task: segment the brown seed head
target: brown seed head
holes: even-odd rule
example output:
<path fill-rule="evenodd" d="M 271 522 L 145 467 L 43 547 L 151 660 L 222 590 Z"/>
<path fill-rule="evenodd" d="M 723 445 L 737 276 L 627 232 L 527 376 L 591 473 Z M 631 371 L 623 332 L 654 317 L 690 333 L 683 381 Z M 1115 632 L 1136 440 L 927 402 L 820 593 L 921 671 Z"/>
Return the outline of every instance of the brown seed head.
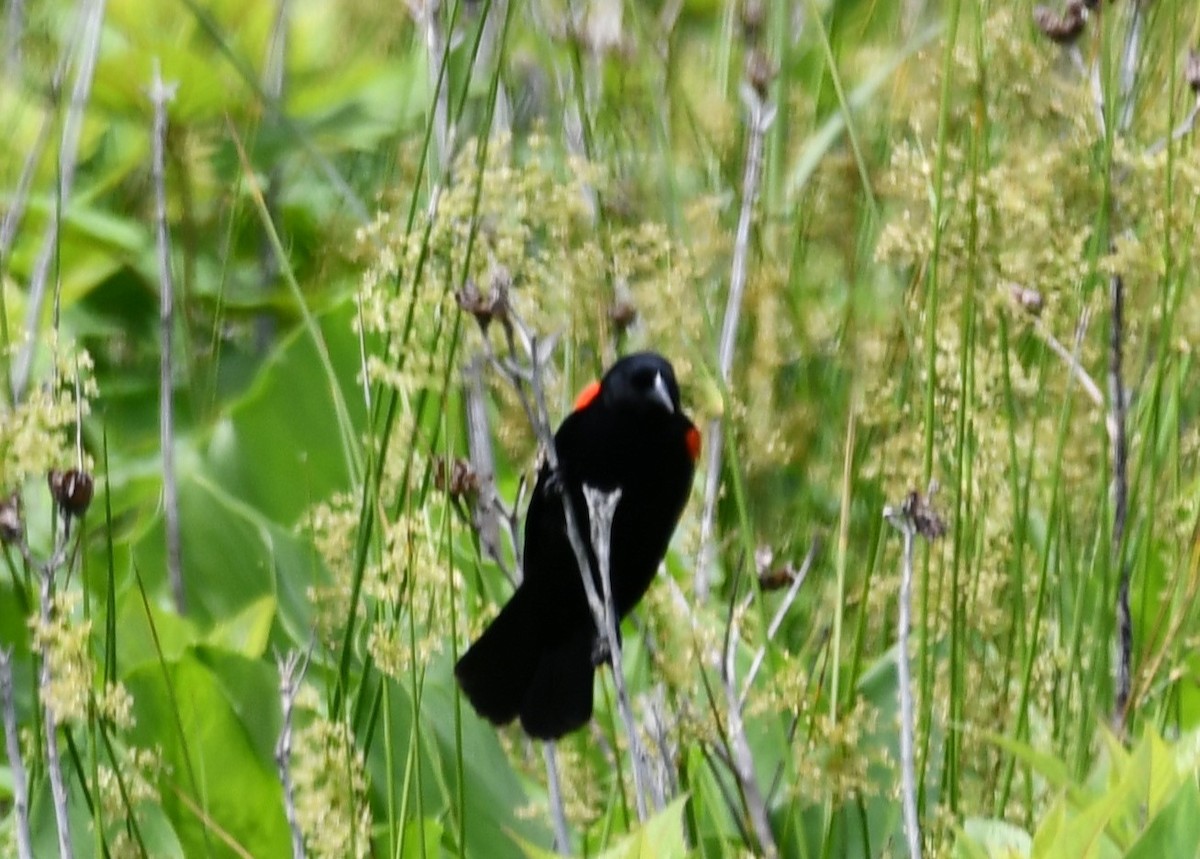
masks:
<path fill-rule="evenodd" d="M 438 457 L 434 465 L 434 484 L 437 489 L 447 493 L 452 497 L 472 497 L 478 493 L 480 485 L 478 476 L 468 461 L 462 458 L 455 459 L 449 466 L 444 458 Z"/>
<path fill-rule="evenodd" d="M 1014 283 L 1009 283 L 1010 297 L 1028 313 L 1034 316 L 1040 316 L 1044 306 L 1044 300 L 1042 294 L 1036 290 Z"/>
<path fill-rule="evenodd" d="M 1086 14 L 1082 0 L 1074 0 L 1067 5 L 1064 12 L 1060 14 L 1045 6 L 1036 7 L 1033 13 L 1035 24 L 1044 35 L 1056 43 L 1064 46 L 1072 44 L 1081 36 L 1086 23 Z"/>
<path fill-rule="evenodd" d="M 94 483 L 91 475 L 80 469 L 73 468 L 65 470 L 52 469 L 48 474 L 48 483 L 51 494 L 64 516 L 81 517 L 86 511 L 92 500 L 94 489 Z"/>
<path fill-rule="evenodd" d="M 745 0 L 742 9 L 741 22 L 744 37 L 747 43 L 754 44 L 758 41 L 762 31 L 766 15 L 765 4 L 760 0 Z"/>
<path fill-rule="evenodd" d="M 933 540 L 944 536 L 947 529 L 945 524 L 932 506 L 932 498 L 935 490 L 923 496 L 920 492 L 914 489 L 910 491 L 903 504 L 903 512 L 911 521 L 917 533 L 929 540 Z"/>
<path fill-rule="evenodd" d="M 1185 65 L 1184 76 L 1189 86 L 1195 94 L 1200 95 L 1200 51 L 1190 50 Z"/>
<path fill-rule="evenodd" d="M 506 321 L 508 313 L 508 292 L 511 285 L 511 277 L 506 269 L 500 268 L 492 273 L 489 293 L 485 296 L 473 279 L 467 279 L 462 288 L 454 294 L 460 308 L 474 317 L 485 333 L 492 320 Z"/>
<path fill-rule="evenodd" d="M 637 317 L 637 309 L 630 300 L 618 298 L 610 308 L 609 313 L 610 318 L 615 327 L 619 330 L 624 331 L 636 321 Z"/>
<path fill-rule="evenodd" d="M 19 493 L 15 492 L 0 502 L 0 542 L 11 544 L 20 541 L 24 534 L 24 526 Z"/>
<path fill-rule="evenodd" d="M 765 99 L 770 86 L 776 75 L 776 69 L 766 53 L 758 48 L 754 48 L 748 55 L 746 61 L 746 77 L 751 86 L 759 97 Z"/>

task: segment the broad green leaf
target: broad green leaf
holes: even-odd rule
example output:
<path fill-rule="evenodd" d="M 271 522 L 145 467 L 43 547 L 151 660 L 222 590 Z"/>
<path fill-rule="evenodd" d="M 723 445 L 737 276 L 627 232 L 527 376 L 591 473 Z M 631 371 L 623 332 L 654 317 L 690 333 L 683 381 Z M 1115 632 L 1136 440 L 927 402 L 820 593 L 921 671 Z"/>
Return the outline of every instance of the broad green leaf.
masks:
<path fill-rule="evenodd" d="M 188 855 L 237 856 L 204 821 L 210 820 L 252 856 L 279 856 L 287 854 L 290 842 L 283 812 L 282 793 L 274 763 L 251 739 L 250 718 L 261 722 L 264 713 L 278 711 L 275 689 L 260 685 L 253 698 L 243 694 L 238 706 L 254 703 L 259 709 L 243 718 L 238 714 L 219 677 L 191 651 L 164 665 L 143 665 L 126 678 L 126 684 L 138 705 L 138 720 L 130 739 L 139 746 L 160 748 L 166 767 L 158 786 L 163 808 Z"/>
<path fill-rule="evenodd" d="M 1115 776 L 1115 783 L 1106 791 L 1067 819 L 1055 843 L 1057 852 L 1052 855 L 1078 857 L 1097 857 L 1101 859 L 1121 855 L 1121 848 L 1109 826 L 1120 816 L 1138 807 L 1144 802 L 1149 773 L 1149 753 L 1134 754 Z"/>
<path fill-rule="evenodd" d="M 165 608 L 152 594 L 145 601 L 135 585 L 131 585 L 117 599 L 116 647 L 118 671 L 123 675 L 139 669 L 147 663 L 157 664 L 160 658 L 171 660 L 179 658 L 187 648 L 199 640 L 199 634 L 194 623 Z"/>
<path fill-rule="evenodd" d="M 679 796 L 654 815 L 619 844 L 599 855 L 604 859 L 681 859 L 687 853 L 682 822 L 682 812 L 687 796 Z"/>
<path fill-rule="evenodd" d="M 294 524 L 304 510 L 350 487 L 347 466 L 341 451 L 336 413 L 316 351 L 308 335 L 293 334 L 265 365 L 250 391 L 232 408 L 228 419 L 218 424 L 209 441 L 206 454 L 216 480 L 229 494 L 266 517 L 287 526 Z M 358 347 L 351 328 L 351 306 L 347 301 L 337 311 L 320 319 L 323 336 L 344 391 L 352 392 L 347 400 L 356 421 L 362 422 L 361 397 L 352 381 L 358 369 Z"/>
<path fill-rule="evenodd" d="M 1200 788 L 1193 777 L 1188 777 L 1152 821 L 1126 855 L 1126 859 L 1163 859 L 1167 857 L 1192 857 L 1200 843 Z"/>
<path fill-rule="evenodd" d="M 1056 855 L 1052 852 L 1066 824 L 1067 818 L 1067 802 L 1065 796 L 1059 795 L 1050 805 L 1043 815 L 1040 823 L 1033 836 L 1033 856 L 1037 859 L 1048 859 Z"/>
<path fill-rule="evenodd" d="M 238 613 L 224 620 L 219 621 L 207 635 L 206 640 L 208 644 L 252 658 L 261 657 L 265 652 L 276 613 L 277 604 L 274 596 L 264 596 L 248 605 Z"/>
<path fill-rule="evenodd" d="M 1147 746 L 1150 762 L 1148 793 L 1145 811 L 1146 816 L 1153 819 L 1175 795 L 1183 778 L 1178 765 L 1175 749 L 1161 738 L 1153 728 L 1147 726 L 1141 744 Z"/>

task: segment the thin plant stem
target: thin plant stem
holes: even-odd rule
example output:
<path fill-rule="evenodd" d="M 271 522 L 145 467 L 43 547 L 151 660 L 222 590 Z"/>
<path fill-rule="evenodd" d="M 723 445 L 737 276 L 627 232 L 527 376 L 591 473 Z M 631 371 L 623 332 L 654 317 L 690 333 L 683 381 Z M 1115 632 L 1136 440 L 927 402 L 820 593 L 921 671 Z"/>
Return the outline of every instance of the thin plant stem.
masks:
<path fill-rule="evenodd" d="M 18 353 L 12 370 L 11 387 L 15 400 L 21 399 L 29 380 L 35 349 L 40 341 L 37 336 L 51 267 L 57 256 L 59 233 L 63 210 L 71 196 L 85 111 L 88 103 L 98 54 L 106 0 L 94 0 L 81 8 L 80 14 L 86 16 L 79 51 L 79 59 L 60 142 L 55 210 L 48 221 L 43 241 L 30 278 L 25 327 L 28 337 Z"/>
<path fill-rule="evenodd" d="M 26 772 L 23 763 L 13 690 L 12 661 L 12 649 L 0 647 L 0 709 L 2 707 L 6 749 L 12 781 L 14 824 L 19 859 L 33 859 L 29 825 L 29 805 Z"/>
<path fill-rule="evenodd" d="M 284 796 L 285 814 L 291 835 L 292 853 L 293 859 L 302 859 L 306 854 L 303 834 L 299 822 L 296 807 L 294 785 L 291 774 L 291 756 L 292 752 L 295 702 L 309 662 L 309 655 L 301 656 L 298 651 L 291 651 L 285 656 L 277 656 L 276 660 L 279 674 L 279 689 L 282 717 L 282 724 L 275 750 L 275 757 Z"/>
<path fill-rule="evenodd" d="M 48 772 L 55 815 L 58 848 L 60 857 L 73 857 L 66 786 L 59 751 L 57 730 L 58 724 L 54 708 L 46 694 L 52 681 L 52 663 L 49 642 L 43 642 L 40 654 L 39 690 L 42 698 L 43 723 Z M 53 582 L 55 566 L 48 563 L 41 572 L 40 621 L 43 630 L 48 630 L 52 621 Z"/>
<path fill-rule="evenodd" d="M 910 517 L 889 507 L 885 509 L 885 517 L 901 531 L 904 540 L 900 588 L 898 599 L 897 656 L 899 705 L 901 718 L 900 755 L 902 810 L 906 840 L 910 857 L 917 859 L 921 856 L 921 838 L 918 819 L 914 745 L 915 725 L 909 646 L 913 576 L 913 560 L 916 529 Z"/>
<path fill-rule="evenodd" d="M 718 349 L 718 367 L 721 382 L 727 390 L 730 382 L 738 328 L 746 284 L 751 225 L 763 167 L 763 157 L 766 135 L 774 118 L 775 109 L 766 98 L 751 86 L 747 85 L 743 93 L 749 115 L 749 131 L 742 185 L 742 199 L 734 245 L 729 288 Z M 700 536 L 700 556 L 695 575 L 695 588 L 698 601 L 707 601 L 715 559 L 714 526 L 723 450 L 723 423 L 719 415 L 711 420 L 708 429 L 706 474 Z"/>
<path fill-rule="evenodd" d="M 624 678 L 622 649 L 617 629 L 618 622 L 611 581 L 610 557 L 612 521 L 622 494 L 619 488 L 611 492 L 603 492 L 585 484 L 583 488 L 591 527 L 591 539 L 602 589 L 603 604 L 597 620 L 597 627 L 606 640 L 620 715 L 627 733 L 634 780 L 635 796 L 639 820 L 646 821 L 648 814 L 647 795 L 653 782 L 647 768 L 647 760 Z M 662 807 L 662 797 L 655 797 L 657 807 Z"/>
<path fill-rule="evenodd" d="M 5 74 L 9 81 L 15 81 L 20 77 L 22 61 L 22 41 L 25 20 L 24 9 L 24 0 L 8 0 L 4 54 L 4 60 Z"/>
<path fill-rule="evenodd" d="M 555 839 L 554 846 L 556 851 L 563 854 L 570 853 L 570 839 L 559 777 L 556 753 L 556 745 L 554 741 L 547 741 L 542 745 L 543 756 L 547 773 L 548 799 Z"/>
<path fill-rule="evenodd" d="M 159 397 L 160 445 L 163 475 L 163 494 L 167 571 L 176 610 L 181 615 L 187 611 L 182 566 L 181 526 L 174 454 L 175 439 L 173 397 L 173 361 L 174 287 L 165 185 L 165 142 L 167 130 L 167 106 L 174 98 L 176 84 L 164 84 L 161 78 L 159 63 L 156 58 L 150 95 L 154 110 L 152 138 L 153 168 L 153 182 L 155 190 L 155 228 L 160 284 L 160 382 Z"/>
<path fill-rule="evenodd" d="M 279 127 L 278 117 L 283 115 L 285 110 L 284 98 L 287 68 L 286 62 L 290 20 L 291 0 L 277 0 L 274 18 L 268 40 L 262 80 L 263 99 L 275 106 L 268 121 Z M 260 290 L 268 296 L 279 275 L 279 263 L 264 229 L 259 244 Z M 264 200 L 269 219 L 275 222 L 278 218 L 279 202 L 283 195 L 283 181 L 282 162 L 276 161 L 267 172 L 264 194 Z M 265 354 L 275 334 L 275 316 L 267 312 L 259 312 L 254 321 L 256 346 L 260 354 Z"/>
<path fill-rule="evenodd" d="M 752 592 L 748 599 L 731 610 L 726 633 L 724 654 L 718 665 L 727 707 L 728 763 L 737 780 L 752 831 L 761 854 L 770 857 L 778 856 L 779 852 L 771 827 L 765 800 L 756 778 L 753 757 L 746 734 L 742 710 L 743 700 L 738 696 L 735 658 L 739 637 L 739 619 L 753 598 Z"/>
<path fill-rule="evenodd" d="M 1110 277 L 1110 301 L 1111 311 L 1109 353 L 1110 424 L 1113 428 L 1112 450 L 1113 464 L 1113 520 L 1111 540 L 1112 563 L 1118 574 L 1116 613 L 1118 632 L 1118 655 L 1114 709 L 1114 721 L 1119 733 L 1124 730 L 1131 685 L 1132 641 L 1132 620 L 1129 599 L 1131 569 L 1124 557 L 1124 545 L 1127 519 L 1128 485 L 1127 404 L 1122 372 L 1124 309 L 1124 284 L 1120 274 Z"/>
<path fill-rule="evenodd" d="M 794 573 L 791 583 L 783 599 L 780 603 L 768 626 L 767 633 L 764 641 L 753 657 L 738 699 L 738 709 L 743 710 L 751 687 L 764 661 L 768 646 L 776 635 L 805 581 L 820 548 L 820 540 L 814 540 L 799 570 Z"/>

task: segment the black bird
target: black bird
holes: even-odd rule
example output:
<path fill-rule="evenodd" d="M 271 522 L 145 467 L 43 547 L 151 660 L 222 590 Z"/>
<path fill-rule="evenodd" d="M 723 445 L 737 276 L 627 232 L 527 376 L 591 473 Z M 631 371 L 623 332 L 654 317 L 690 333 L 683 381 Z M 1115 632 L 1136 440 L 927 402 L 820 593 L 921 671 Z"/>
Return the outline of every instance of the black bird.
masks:
<path fill-rule="evenodd" d="M 607 492 L 620 487 L 622 494 L 613 519 L 610 548 L 610 573 L 617 616 L 624 617 L 644 595 L 660 565 L 689 494 L 701 435 L 682 410 L 678 386 L 670 363 L 659 354 L 647 352 L 625 356 L 611 367 L 601 381 L 586 388 L 554 436 L 560 470 L 554 475 L 547 464 L 541 468 L 526 514 L 523 581 L 491 625 L 458 661 L 455 672 L 465 695 L 480 715 L 500 726 L 518 718 L 530 737 L 553 740 L 588 723 L 593 711 L 593 676 L 596 667 L 607 658 L 590 611 L 577 562 L 568 540 L 561 492 L 568 489 L 577 524 L 588 548 L 597 593 L 604 595 L 591 549 L 588 511 L 582 489 L 585 484 Z"/>

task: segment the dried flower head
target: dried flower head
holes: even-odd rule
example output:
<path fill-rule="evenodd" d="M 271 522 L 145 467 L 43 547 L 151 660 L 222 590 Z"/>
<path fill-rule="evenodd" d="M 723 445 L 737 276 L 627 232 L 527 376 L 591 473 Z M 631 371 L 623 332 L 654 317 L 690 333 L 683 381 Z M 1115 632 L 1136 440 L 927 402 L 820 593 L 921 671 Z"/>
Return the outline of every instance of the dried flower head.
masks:
<path fill-rule="evenodd" d="M 757 42 L 761 34 L 765 22 L 766 8 L 762 0 L 745 0 L 742 9 L 741 21 L 744 39 L 752 44 Z"/>
<path fill-rule="evenodd" d="M 1028 313 L 1034 316 L 1040 316 L 1044 307 L 1044 300 L 1042 294 L 1037 290 L 1023 286 L 1019 284 L 1010 282 L 1008 286 L 1011 299 Z"/>
<path fill-rule="evenodd" d="M 473 497 L 478 493 L 480 486 L 480 479 L 469 462 L 463 458 L 457 458 L 448 466 L 445 457 L 437 457 L 434 463 L 434 485 L 440 491 L 448 493 L 452 497 Z"/>
<path fill-rule="evenodd" d="M 502 266 L 493 271 L 491 278 L 490 289 L 486 297 L 479 289 L 473 278 L 468 278 L 462 288 L 454 294 L 460 308 L 474 316 L 485 334 L 492 320 L 506 321 L 508 314 L 508 296 L 512 281 L 511 275 Z"/>
<path fill-rule="evenodd" d="M 929 540 L 938 539 L 946 533 L 946 526 L 932 505 L 933 498 L 937 491 L 937 484 L 935 480 L 930 485 L 928 492 L 923 496 L 917 489 L 910 490 L 903 501 L 898 507 L 889 505 L 884 508 L 884 517 L 898 528 L 905 531 L 909 529 Z"/>
<path fill-rule="evenodd" d="M 1060 14 L 1045 6 L 1035 7 L 1033 14 L 1035 23 L 1042 33 L 1056 43 L 1062 45 L 1074 44 L 1083 32 L 1086 22 L 1086 12 L 1082 0 L 1072 0 L 1067 6 L 1064 12 Z"/>
<path fill-rule="evenodd" d="M 1193 92 L 1200 96 L 1200 51 L 1193 50 L 1189 50 L 1184 72 L 1185 79 Z"/>
<path fill-rule="evenodd" d="M 65 470 L 53 469 L 47 474 L 48 485 L 52 496 L 64 516 L 73 517 L 81 517 L 89 507 L 94 494 L 94 480 L 88 472 L 75 468 Z"/>
<path fill-rule="evenodd" d="M 627 285 L 619 282 L 616 289 L 616 296 L 609 310 L 609 318 L 617 329 L 622 332 L 626 330 L 636 322 L 638 315 L 637 309 Z"/>
<path fill-rule="evenodd" d="M 748 53 L 746 61 L 746 78 L 755 93 L 761 98 L 765 98 L 771 84 L 776 76 L 777 70 L 765 51 L 755 48 Z"/>
<path fill-rule="evenodd" d="M 10 544 L 20 541 L 24 534 L 24 523 L 21 506 L 20 494 L 15 492 L 0 502 L 0 542 Z"/>

